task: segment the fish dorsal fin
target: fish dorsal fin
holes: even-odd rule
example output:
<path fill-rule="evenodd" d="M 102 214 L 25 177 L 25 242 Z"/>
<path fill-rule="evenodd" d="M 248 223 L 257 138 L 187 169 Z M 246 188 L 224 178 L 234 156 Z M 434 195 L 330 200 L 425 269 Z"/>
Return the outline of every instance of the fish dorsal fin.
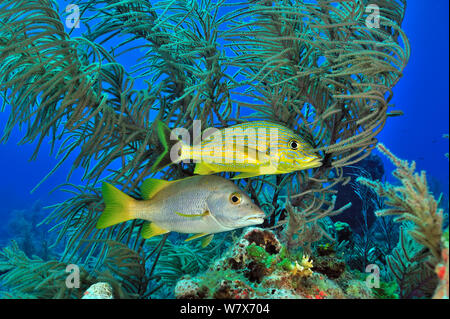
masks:
<path fill-rule="evenodd" d="M 201 175 L 209 175 L 215 173 L 215 172 L 211 167 L 204 163 L 199 163 L 201 162 L 197 163 L 194 170 L 194 174 Z"/>
<path fill-rule="evenodd" d="M 154 223 L 149 222 L 145 222 L 142 228 L 141 233 L 142 237 L 146 239 L 149 238 L 167 233 L 170 231 L 160 227 Z"/>
<path fill-rule="evenodd" d="M 201 143 L 205 141 L 210 137 L 215 134 L 221 134 L 219 128 L 211 127 L 209 128 L 207 128 L 201 132 L 200 136 L 197 136 L 193 141 L 193 145 L 196 146 L 201 145 Z"/>
<path fill-rule="evenodd" d="M 141 191 L 143 199 L 147 200 L 150 199 L 161 190 L 166 187 L 172 182 L 158 179 L 149 178 L 144 181 L 141 186 Z"/>

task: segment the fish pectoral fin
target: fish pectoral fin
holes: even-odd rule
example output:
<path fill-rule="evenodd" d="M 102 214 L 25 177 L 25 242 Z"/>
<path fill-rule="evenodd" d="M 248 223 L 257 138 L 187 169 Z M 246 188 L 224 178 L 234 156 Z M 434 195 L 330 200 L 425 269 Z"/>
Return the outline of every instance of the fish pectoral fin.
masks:
<path fill-rule="evenodd" d="M 168 185 L 173 182 L 157 179 L 150 178 L 143 181 L 140 190 L 141 188 L 142 198 L 146 200 L 150 199 L 157 193 L 164 188 L 168 186 Z"/>
<path fill-rule="evenodd" d="M 201 214 L 185 214 L 178 212 L 174 212 L 178 215 L 182 217 L 192 218 L 197 217 L 201 217 L 210 215 L 210 212 L 207 210 L 206 210 Z"/>
<path fill-rule="evenodd" d="M 230 179 L 235 180 L 237 179 L 248 178 L 263 175 L 258 171 L 254 172 L 244 172 L 237 175 Z"/>
<path fill-rule="evenodd" d="M 168 233 L 170 231 L 160 227 L 154 223 L 150 222 L 145 222 L 142 228 L 141 233 L 142 237 L 146 239 L 156 236 Z"/>
<path fill-rule="evenodd" d="M 201 240 L 201 247 L 204 248 L 208 246 L 212 240 L 214 236 L 214 234 L 211 234 L 205 237 Z"/>
<path fill-rule="evenodd" d="M 198 233 L 186 239 L 185 242 L 187 242 L 204 236 L 208 236 L 204 238 L 203 238 L 201 242 L 201 246 L 204 248 L 205 247 L 210 243 L 213 238 L 214 234 L 202 233 Z"/>
<path fill-rule="evenodd" d="M 201 175 L 209 175 L 215 173 L 215 171 L 211 167 L 206 164 L 202 163 L 197 163 L 194 170 L 194 174 Z"/>

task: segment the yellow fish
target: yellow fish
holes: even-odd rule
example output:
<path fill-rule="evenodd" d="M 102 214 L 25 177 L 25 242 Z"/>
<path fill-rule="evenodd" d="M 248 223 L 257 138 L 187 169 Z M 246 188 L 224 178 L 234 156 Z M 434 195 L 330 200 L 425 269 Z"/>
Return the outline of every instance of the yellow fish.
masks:
<path fill-rule="evenodd" d="M 263 223 L 265 216 L 264 212 L 252 202 L 250 198 L 232 182 L 222 177 L 213 175 L 203 176 L 199 175 L 173 181 L 168 181 L 156 179 L 148 179 L 143 182 L 141 189 L 143 200 L 137 200 L 127 195 L 108 183 L 103 183 L 102 192 L 105 208 L 96 225 L 99 230 L 129 220 L 138 219 L 147 220 L 142 229 L 142 237 L 148 238 L 173 231 L 183 233 L 191 233 L 196 234 L 186 240 L 202 237 L 202 246 L 206 246 L 211 240 L 215 233 L 228 231 L 239 228 Z"/>
<path fill-rule="evenodd" d="M 239 124 L 220 129 L 214 128 L 208 129 L 203 132 L 202 141 L 191 146 L 187 142 L 179 140 L 175 133 L 171 135 L 171 131 L 164 123 L 159 121 L 157 125 L 158 136 L 164 148 L 163 152 L 152 167 L 152 172 L 156 172 L 173 163 L 186 162 L 193 160 L 196 164 L 194 174 L 207 175 L 222 172 L 240 172 L 234 179 L 245 178 L 262 175 L 277 174 L 283 174 L 305 169 L 318 167 L 322 165 L 321 158 L 314 150 L 313 146 L 304 138 L 282 125 L 266 121 L 256 121 Z"/>

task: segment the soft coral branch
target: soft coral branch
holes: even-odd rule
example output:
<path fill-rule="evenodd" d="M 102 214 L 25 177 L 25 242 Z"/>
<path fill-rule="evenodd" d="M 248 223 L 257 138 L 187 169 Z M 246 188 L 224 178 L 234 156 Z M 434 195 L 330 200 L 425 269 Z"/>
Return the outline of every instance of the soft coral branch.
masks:
<path fill-rule="evenodd" d="M 415 172 L 415 161 L 409 162 L 398 158 L 388 149 L 383 144 L 379 144 L 377 149 L 387 156 L 396 167 L 392 175 L 401 182 L 401 186 L 394 186 L 388 183 L 382 183 L 378 181 L 374 181 L 361 177 L 357 179 L 357 181 L 373 189 L 381 197 L 387 198 L 385 204 L 390 207 L 376 212 L 377 216 L 397 215 L 396 221 L 400 222 L 405 221 L 411 221 L 416 226 L 409 232 L 413 239 L 430 250 L 430 254 L 438 260 L 441 255 L 441 242 L 443 215 L 443 210 L 438 208 L 438 202 L 428 190 L 425 170 L 419 173 Z"/>

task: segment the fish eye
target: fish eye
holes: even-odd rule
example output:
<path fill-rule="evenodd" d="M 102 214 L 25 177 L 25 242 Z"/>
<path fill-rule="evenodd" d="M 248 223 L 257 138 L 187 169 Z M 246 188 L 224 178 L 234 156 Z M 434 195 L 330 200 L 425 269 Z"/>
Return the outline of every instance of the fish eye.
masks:
<path fill-rule="evenodd" d="M 288 144 L 291 149 L 293 150 L 297 150 L 299 147 L 299 142 L 297 140 L 293 139 L 292 138 L 289 142 L 289 144 Z"/>
<path fill-rule="evenodd" d="M 235 192 L 231 194 L 229 198 L 230 202 L 234 205 L 237 205 L 241 203 L 241 195 L 237 192 Z"/>

